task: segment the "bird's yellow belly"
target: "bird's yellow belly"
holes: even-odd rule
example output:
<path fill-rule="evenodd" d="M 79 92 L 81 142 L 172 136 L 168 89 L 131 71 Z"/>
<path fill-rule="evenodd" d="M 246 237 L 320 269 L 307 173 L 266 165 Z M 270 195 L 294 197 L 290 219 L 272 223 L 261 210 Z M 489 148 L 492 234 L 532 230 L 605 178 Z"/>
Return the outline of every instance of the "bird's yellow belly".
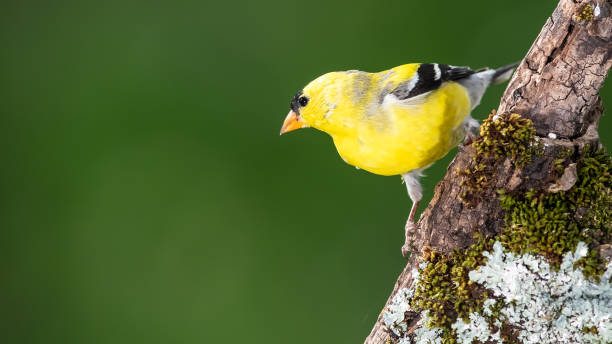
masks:
<path fill-rule="evenodd" d="M 416 108 L 412 107 L 396 107 L 386 110 L 385 116 L 389 125 L 381 127 L 378 121 L 376 126 L 366 120 L 357 129 L 354 135 L 333 135 L 334 143 L 341 157 L 349 164 L 379 175 L 397 175 L 416 169 L 425 167 L 440 159 L 459 143 L 464 134 L 461 122 L 469 114 L 470 108 L 469 99 L 467 93 L 463 87 L 454 83 L 448 83 L 430 95 L 428 101 Z"/>
<path fill-rule="evenodd" d="M 412 137 L 402 138 L 396 137 L 387 139 L 382 142 L 368 142 L 367 144 L 340 142 L 335 141 L 339 153 L 344 160 L 349 164 L 360 168 L 375 174 L 388 176 L 401 174 L 416 169 L 425 167 L 440 159 L 450 151 L 455 145 L 447 140 L 410 136 Z"/>

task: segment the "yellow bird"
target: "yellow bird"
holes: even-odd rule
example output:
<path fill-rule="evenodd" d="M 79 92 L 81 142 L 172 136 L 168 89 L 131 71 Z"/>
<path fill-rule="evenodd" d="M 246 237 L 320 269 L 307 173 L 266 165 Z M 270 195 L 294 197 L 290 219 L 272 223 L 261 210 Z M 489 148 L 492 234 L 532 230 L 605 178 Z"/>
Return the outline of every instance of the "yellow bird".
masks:
<path fill-rule="evenodd" d="M 313 127 L 327 133 L 331 136 L 340 156 L 349 164 L 372 173 L 386 176 L 401 175 L 407 187 L 408 193 L 413 203 L 406 227 L 406 242 L 402 248 L 404 256 L 408 251 L 408 236 L 415 226 L 414 219 L 418 204 L 422 197 L 422 188 L 419 180 L 423 170 L 442 157 L 479 127 L 478 123 L 469 114 L 479 103 L 488 86 L 506 81 L 511 75 L 517 63 L 498 68 L 474 71 L 467 67 L 458 67 L 441 64 L 413 64 L 403 65 L 377 73 L 370 73 L 354 70 L 327 73 L 314 80 L 296 94 L 290 104 L 291 109 L 282 126 L 281 134 L 301 128 Z"/>

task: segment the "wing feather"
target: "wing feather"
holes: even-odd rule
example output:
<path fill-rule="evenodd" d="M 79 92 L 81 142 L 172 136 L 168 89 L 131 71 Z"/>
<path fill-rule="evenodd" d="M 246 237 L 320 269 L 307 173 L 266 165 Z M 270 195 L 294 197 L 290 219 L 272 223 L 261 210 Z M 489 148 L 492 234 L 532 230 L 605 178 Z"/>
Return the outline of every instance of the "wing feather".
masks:
<path fill-rule="evenodd" d="M 398 100 L 411 102 L 408 99 L 430 92 L 439 88 L 443 82 L 459 80 L 468 77 L 475 72 L 468 67 L 458 67 L 441 64 L 434 64 L 421 64 L 414 75 L 411 79 L 401 83 L 393 90 L 390 93 L 394 95 Z"/>

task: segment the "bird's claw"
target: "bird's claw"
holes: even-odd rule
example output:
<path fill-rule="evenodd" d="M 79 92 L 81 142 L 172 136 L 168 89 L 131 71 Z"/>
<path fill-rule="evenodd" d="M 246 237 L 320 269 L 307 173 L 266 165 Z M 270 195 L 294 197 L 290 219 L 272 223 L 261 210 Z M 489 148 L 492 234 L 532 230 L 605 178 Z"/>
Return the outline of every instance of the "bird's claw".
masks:
<path fill-rule="evenodd" d="M 401 249 L 402 255 L 404 258 L 408 258 L 409 252 L 410 254 L 410 249 L 408 243 L 405 243 L 402 247 Z"/>

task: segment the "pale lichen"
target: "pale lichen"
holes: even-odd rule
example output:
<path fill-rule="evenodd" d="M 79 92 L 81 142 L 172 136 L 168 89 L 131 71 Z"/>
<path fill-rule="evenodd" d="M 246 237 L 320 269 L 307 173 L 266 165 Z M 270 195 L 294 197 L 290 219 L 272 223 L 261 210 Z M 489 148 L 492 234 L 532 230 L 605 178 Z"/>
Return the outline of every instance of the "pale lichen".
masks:
<path fill-rule="evenodd" d="M 445 344 L 460 343 L 612 343 L 612 265 L 609 254 L 600 254 L 601 247 L 607 247 L 612 235 L 612 158 L 603 150 L 594 150 L 587 146 L 579 149 L 564 148 L 555 151 L 550 167 L 555 180 L 538 190 L 497 190 L 501 208 L 506 212 L 501 234 L 487 238 L 478 235 L 475 245 L 446 254 L 429 249 L 424 250 L 420 267 L 413 271 L 414 282 L 410 288 L 399 291 L 383 316 L 392 344 L 437 343 Z M 506 158 L 519 170 L 531 163 L 532 156 L 542 152 L 530 121 L 515 115 L 492 115 L 481 128 L 481 137 L 472 145 L 477 149 L 473 169 L 460 174 L 466 177 L 464 184 L 474 197 L 486 187 L 494 167 Z"/>
<path fill-rule="evenodd" d="M 470 273 L 470 279 L 492 290 L 494 295 L 505 300 L 505 306 L 499 311 L 504 321 L 521 328 L 518 338 L 523 344 L 560 343 L 604 343 L 612 341 L 612 285 L 609 280 L 612 275 L 612 263 L 609 263 L 599 282 L 586 278 L 580 268 L 575 269 L 573 265 L 588 254 L 588 248 L 585 243 L 579 242 L 574 251 L 566 253 L 558 269 L 551 266 L 543 257 L 529 254 L 518 254 L 505 250 L 500 242 L 495 242 L 492 252 L 485 252 L 487 263 Z M 487 329 L 475 334 L 482 337 L 491 335 Z M 471 325 L 474 330 L 482 327 Z"/>
<path fill-rule="evenodd" d="M 393 298 L 391 303 L 383 313 L 383 322 L 388 330 L 400 339 L 407 330 L 407 314 L 412 311 L 410 304 L 414 293 L 414 286 L 419 283 L 420 275 L 420 270 L 424 269 L 427 265 L 427 263 L 422 263 L 419 267 L 419 269 L 413 269 L 411 273 L 413 279 L 412 288 L 403 288 L 399 290 Z"/>
<path fill-rule="evenodd" d="M 454 337 L 448 337 L 443 328 L 428 326 L 431 322 L 429 311 L 424 311 L 412 332 L 407 333 L 407 314 L 415 310 L 410 306 L 414 296 L 414 288 L 404 288 L 397 293 L 392 303 L 383 314 L 384 324 L 392 331 L 394 340 L 389 342 L 404 344 L 439 344 L 452 342 L 469 344 L 474 342 L 501 343 L 517 340 L 524 344 L 573 343 L 606 343 L 612 340 L 612 261 L 608 264 L 599 281 L 585 277 L 581 268 L 574 267 L 577 262 L 588 254 L 588 246 L 580 241 L 574 251 L 567 252 L 558 268 L 553 267 L 543 256 L 528 254 L 519 254 L 506 250 L 498 240 L 492 250 L 483 252 L 488 262 L 469 273 L 470 280 L 490 290 L 492 294 L 484 303 L 483 310 L 470 313 L 468 319 L 459 318 L 451 326 Z M 504 326 L 515 328 L 515 338 L 508 338 L 501 333 Z M 416 277 L 416 285 L 425 282 Z"/>
<path fill-rule="evenodd" d="M 499 328 L 501 328 L 501 322 L 497 321 L 495 324 L 498 330 L 492 333 L 490 329 L 490 325 L 487 319 L 477 313 L 471 313 L 469 317 L 469 321 L 467 322 L 459 318 L 451 327 L 456 331 L 457 338 L 459 343 L 471 343 L 476 340 L 483 342 L 491 341 L 501 343 L 502 339 L 500 333 Z"/>
<path fill-rule="evenodd" d="M 425 311 L 420 327 L 414 332 L 414 336 L 409 336 L 402 339 L 403 340 L 398 343 L 403 344 L 442 344 L 442 330 L 438 328 L 430 328 L 424 324 L 428 321 L 428 315 Z"/>
<path fill-rule="evenodd" d="M 383 321 L 386 327 L 398 337 L 402 335 L 407 329 L 407 325 L 405 316 L 406 312 L 410 311 L 410 303 L 414 290 L 406 288 L 401 288 L 394 297 L 391 303 L 383 313 Z"/>

